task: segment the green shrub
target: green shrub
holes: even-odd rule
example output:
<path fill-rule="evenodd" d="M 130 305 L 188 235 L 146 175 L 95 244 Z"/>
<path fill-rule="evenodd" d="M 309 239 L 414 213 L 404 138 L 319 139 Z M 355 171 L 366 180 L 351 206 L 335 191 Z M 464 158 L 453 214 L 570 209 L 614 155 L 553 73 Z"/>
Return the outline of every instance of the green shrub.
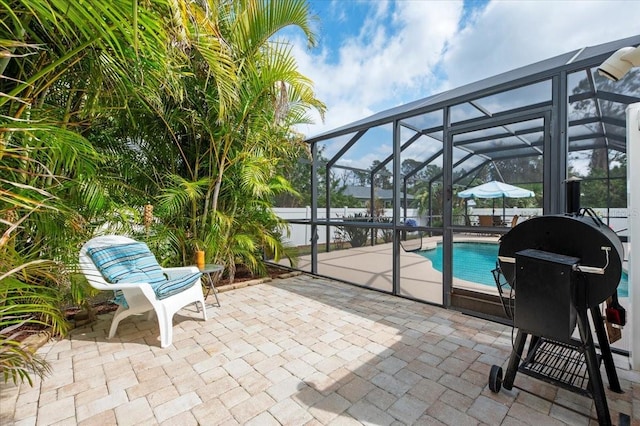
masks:
<path fill-rule="evenodd" d="M 393 241 L 393 230 L 391 229 L 380 229 L 378 233 L 379 237 L 383 240 L 384 243 L 388 243 Z M 381 216 L 376 218 L 376 222 L 385 223 L 392 223 L 392 218 Z"/>
<path fill-rule="evenodd" d="M 350 241 L 351 247 L 360 247 L 366 244 L 369 237 L 370 228 L 364 228 L 352 225 L 344 225 L 342 228 L 348 237 Z M 372 222 L 364 213 L 356 213 L 352 216 L 349 216 L 344 218 L 345 221 L 356 222 Z"/>

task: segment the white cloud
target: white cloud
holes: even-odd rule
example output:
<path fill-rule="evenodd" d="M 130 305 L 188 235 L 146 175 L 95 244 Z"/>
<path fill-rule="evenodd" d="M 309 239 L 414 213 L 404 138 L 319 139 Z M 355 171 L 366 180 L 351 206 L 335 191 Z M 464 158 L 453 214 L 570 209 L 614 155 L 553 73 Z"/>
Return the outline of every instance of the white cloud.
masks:
<path fill-rule="evenodd" d="M 462 2 L 444 1 L 422 1 L 372 2 L 369 13 L 360 29 L 352 37 L 341 40 L 339 51 L 335 52 L 303 50 L 304 43 L 295 43 L 294 50 L 301 72 L 313 80 L 318 98 L 325 102 L 328 108 L 324 125 L 317 117 L 317 125 L 300 128 L 303 133 L 312 136 L 361 119 L 388 108 L 435 94 L 468 83 L 577 49 L 639 34 L 640 1 L 531 1 L 514 1 L 493 1 L 473 15 L 465 17 L 465 28 L 459 28 L 463 13 Z M 333 2 L 333 16 L 341 16 L 348 2 Z M 322 31 L 330 30 L 321 24 Z M 370 162 L 361 166 L 368 168 Z M 348 19 L 342 24 L 349 25 Z"/>
<path fill-rule="evenodd" d="M 313 80 L 318 97 L 329 106 L 325 124 L 302 129 L 306 134 L 311 135 L 349 123 L 379 111 L 420 97 L 428 85 L 435 80 L 431 71 L 440 59 L 446 41 L 455 33 L 462 11 L 462 4 L 455 2 L 403 2 L 397 3 L 392 16 L 387 2 L 373 2 L 374 8 L 356 37 L 343 40 L 337 55 L 338 61 L 329 61 L 328 52 L 310 52 L 300 49 L 301 43 L 296 44 L 295 54 L 302 72 Z"/>
<path fill-rule="evenodd" d="M 496 1 L 492 2 L 464 29 L 453 38 L 442 62 L 442 68 L 447 78 L 444 87 L 452 88 L 472 82 L 590 45 L 595 45 L 635 35 L 640 32 L 640 2 L 634 1 Z"/>

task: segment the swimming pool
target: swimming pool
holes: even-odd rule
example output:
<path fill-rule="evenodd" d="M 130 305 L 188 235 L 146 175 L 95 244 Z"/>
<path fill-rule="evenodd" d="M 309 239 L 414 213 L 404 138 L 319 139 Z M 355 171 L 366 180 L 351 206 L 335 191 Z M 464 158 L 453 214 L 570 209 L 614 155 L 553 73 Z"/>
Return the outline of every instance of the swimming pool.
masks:
<path fill-rule="evenodd" d="M 455 278 L 477 283 L 495 288 L 495 282 L 491 271 L 495 269 L 498 253 L 498 244 L 492 243 L 470 242 L 455 242 L 453 253 L 453 274 Z M 432 262 L 434 268 L 442 273 L 442 244 L 438 243 L 435 249 L 426 250 L 417 252 Z M 628 297 L 628 279 L 627 274 L 623 272 L 621 280 L 618 288 L 618 297 Z"/>

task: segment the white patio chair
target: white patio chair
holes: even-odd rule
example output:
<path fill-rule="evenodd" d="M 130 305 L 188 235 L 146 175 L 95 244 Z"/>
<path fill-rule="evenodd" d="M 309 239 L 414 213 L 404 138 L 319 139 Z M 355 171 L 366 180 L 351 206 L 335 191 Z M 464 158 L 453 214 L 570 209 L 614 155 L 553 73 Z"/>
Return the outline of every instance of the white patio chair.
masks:
<path fill-rule="evenodd" d="M 161 347 L 165 348 L 172 344 L 173 315 L 185 306 L 194 303 L 200 303 L 204 321 L 208 320 L 201 283 L 201 272 L 195 267 L 161 268 L 154 256 L 145 244 L 123 236 L 110 235 L 93 238 L 84 244 L 79 253 L 80 268 L 91 286 L 100 290 L 116 291 L 118 295 L 114 301 L 120 305 L 115 313 L 109 332 L 109 338 L 113 337 L 120 321 L 132 315 L 148 312 L 147 321 L 155 311 L 157 317 L 160 331 Z"/>

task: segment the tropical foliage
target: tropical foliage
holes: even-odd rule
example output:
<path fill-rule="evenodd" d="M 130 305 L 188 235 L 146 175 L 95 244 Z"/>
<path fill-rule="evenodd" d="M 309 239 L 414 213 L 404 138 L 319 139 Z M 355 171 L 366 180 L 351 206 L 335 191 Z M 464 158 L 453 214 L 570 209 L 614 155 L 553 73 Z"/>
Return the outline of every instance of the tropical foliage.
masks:
<path fill-rule="evenodd" d="M 0 28 L 0 284 L 0 368 L 6 380 L 30 379 L 29 370 L 42 375 L 48 370 L 44 361 L 20 347 L 20 335 L 31 324 L 48 325 L 58 334 L 66 329 L 61 309 L 65 303 L 84 304 L 90 293 L 74 269 L 80 244 L 96 232 L 123 232 L 145 238 L 160 257 L 173 265 L 191 263 L 194 248 L 205 248 L 208 260 L 223 264 L 232 276 L 237 263 L 259 273 L 263 251 L 276 258 L 287 254 L 281 238 L 287 230 L 270 209 L 276 195 L 295 192 L 280 172 L 282 165 L 302 152 L 300 137 L 291 127 L 306 121 L 309 108 L 324 112 L 324 105 L 316 99 L 310 81 L 298 71 L 288 42 L 275 38 L 284 27 L 296 27 L 311 46 L 316 42 L 305 0 L 198 0 L 113 1 L 13 0 L 1 1 L 4 16 Z M 152 220 L 141 226 L 143 205 L 155 206 Z"/>
<path fill-rule="evenodd" d="M 308 158 L 309 153 L 302 149 L 307 147 L 301 147 L 298 156 L 292 156 L 284 160 L 283 175 L 292 185 L 296 189 L 297 193 L 282 193 L 276 197 L 275 204 L 279 207 L 302 207 L 311 205 L 311 162 Z M 328 203 L 325 195 L 329 190 L 329 204 L 334 207 L 339 206 L 359 207 L 359 201 L 354 197 L 344 193 L 349 181 L 345 179 L 343 173 L 337 173 L 330 167 L 327 174 L 327 165 L 329 161 L 323 154 L 323 147 L 315 154 L 319 172 L 316 177 L 317 193 L 321 195 L 316 200 L 319 207 L 326 207 Z"/>

